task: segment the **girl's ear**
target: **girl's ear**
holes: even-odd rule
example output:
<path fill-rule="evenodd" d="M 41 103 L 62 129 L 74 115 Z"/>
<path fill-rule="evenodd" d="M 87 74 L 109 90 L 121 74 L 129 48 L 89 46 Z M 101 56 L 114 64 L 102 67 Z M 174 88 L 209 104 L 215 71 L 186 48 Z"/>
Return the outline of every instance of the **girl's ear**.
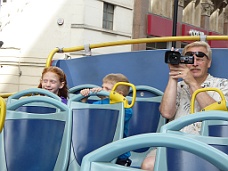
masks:
<path fill-rule="evenodd" d="M 62 89 L 64 87 L 65 83 L 66 82 L 61 82 L 60 85 L 59 89 Z"/>

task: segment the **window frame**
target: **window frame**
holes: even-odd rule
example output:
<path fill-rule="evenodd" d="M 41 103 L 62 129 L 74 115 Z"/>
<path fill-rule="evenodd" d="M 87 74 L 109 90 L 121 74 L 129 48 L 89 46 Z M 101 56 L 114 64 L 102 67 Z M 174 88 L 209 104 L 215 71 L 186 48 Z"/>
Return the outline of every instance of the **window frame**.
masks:
<path fill-rule="evenodd" d="M 115 6 L 112 4 L 105 2 L 104 1 L 103 8 L 103 19 L 102 28 L 105 29 L 109 30 L 113 30 L 114 16 L 114 12 Z"/>

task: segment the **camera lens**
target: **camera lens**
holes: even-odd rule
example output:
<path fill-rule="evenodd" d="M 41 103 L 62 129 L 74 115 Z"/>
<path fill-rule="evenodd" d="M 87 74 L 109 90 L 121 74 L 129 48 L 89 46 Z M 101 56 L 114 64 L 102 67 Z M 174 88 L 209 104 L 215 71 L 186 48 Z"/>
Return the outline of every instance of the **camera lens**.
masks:
<path fill-rule="evenodd" d="M 180 55 L 181 56 L 179 52 L 175 51 L 166 51 L 165 56 L 165 61 L 166 63 L 175 64 L 173 65 L 179 64 L 180 59 Z"/>

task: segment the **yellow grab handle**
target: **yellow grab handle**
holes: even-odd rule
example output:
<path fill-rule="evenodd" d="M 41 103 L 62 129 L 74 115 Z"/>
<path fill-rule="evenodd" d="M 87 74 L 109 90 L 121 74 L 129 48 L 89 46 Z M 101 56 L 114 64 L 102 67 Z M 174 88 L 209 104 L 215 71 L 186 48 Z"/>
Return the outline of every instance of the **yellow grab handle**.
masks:
<path fill-rule="evenodd" d="M 110 93 L 110 104 L 121 102 L 125 103 L 124 104 L 124 108 L 130 108 L 134 105 L 136 97 L 136 90 L 135 85 L 134 85 L 130 83 L 123 82 L 119 82 L 115 84 Z M 131 104 L 129 104 L 127 98 L 120 94 L 116 92 L 115 91 L 117 87 L 118 86 L 120 85 L 126 85 L 132 87 L 132 93 L 133 91 L 132 100 Z"/>
<path fill-rule="evenodd" d="M 4 125 L 6 114 L 6 105 L 5 101 L 1 96 L 0 99 L 0 134 L 2 130 Z"/>
<path fill-rule="evenodd" d="M 195 110 L 195 99 L 197 94 L 201 92 L 210 91 L 214 91 L 218 93 L 219 93 L 220 97 L 221 97 L 221 101 L 217 102 L 214 103 L 208 106 L 207 106 L 203 109 L 200 111 L 216 110 L 222 110 L 226 111 L 228 110 L 226 105 L 226 101 L 225 97 L 223 93 L 220 89 L 216 88 L 206 87 L 208 88 L 202 88 L 197 90 L 192 94 L 191 103 L 191 114 L 195 113 L 194 108 Z"/>

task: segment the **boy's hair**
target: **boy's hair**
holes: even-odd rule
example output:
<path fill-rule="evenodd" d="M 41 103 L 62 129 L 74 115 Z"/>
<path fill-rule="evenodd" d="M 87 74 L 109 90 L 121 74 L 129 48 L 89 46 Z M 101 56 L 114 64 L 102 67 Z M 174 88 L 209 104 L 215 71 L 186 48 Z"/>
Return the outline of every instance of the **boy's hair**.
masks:
<path fill-rule="evenodd" d="M 59 89 L 58 96 L 61 97 L 67 98 L 68 96 L 68 90 L 66 76 L 64 72 L 63 73 L 62 69 L 59 68 L 54 66 L 48 66 L 50 67 L 45 67 L 43 70 L 41 78 L 42 79 L 45 73 L 49 72 L 56 73 L 54 74 L 58 75 L 59 79 L 60 82 L 64 82 L 64 84 L 63 88 Z M 38 88 L 42 88 L 42 84 L 40 83 L 38 86 Z"/>
<path fill-rule="evenodd" d="M 119 82 L 124 82 L 129 83 L 129 82 L 128 78 L 124 75 L 120 73 L 113 73 L 106 75 L 103 79 L 103 83 L 110 82 L 114 85 Z M 122 92 L 123 94 L 123 96 L 127 96 L 129 93 L 130 87 L 126 85 L 121 85 L 117 86 L 117 87 L 115 91 L 118 92 Z"/>
<path fill-rule="evenodd" d="M 205 48 L 207 52 L 205 53 L 207 54 L 209 59 L 212 60 L 212 52 L 211 48 L 208 43 L 207 43 L 204 41 L 196 41 L 194 42 L 193 42 L 189 44 L 186 45 L 183 50 L 183 54 L 185 54 L 188 49 L 192 47 L 204 47 Z"/>

